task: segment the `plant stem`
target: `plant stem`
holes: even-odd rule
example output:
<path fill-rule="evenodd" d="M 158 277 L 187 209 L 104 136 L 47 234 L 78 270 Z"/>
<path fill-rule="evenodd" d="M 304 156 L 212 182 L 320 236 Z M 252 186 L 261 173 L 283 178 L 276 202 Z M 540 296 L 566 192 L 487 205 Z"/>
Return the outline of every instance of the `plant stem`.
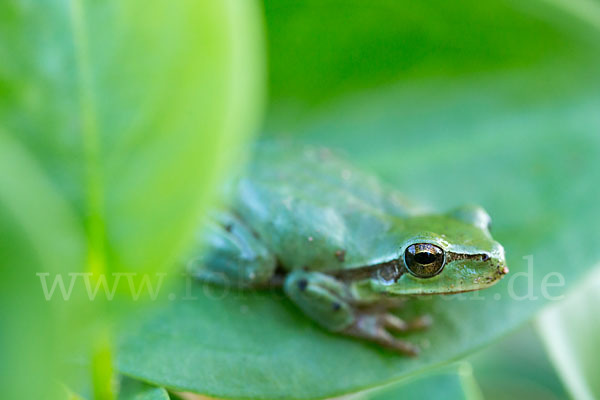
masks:
<path fill-rule="evenodd" d="M 85 159 L 85 173 L 87 213 L 87 231 L 88 247 L 87 270 L 92 273 L 93 278 L 101 279 L 107 272 L 105 253 L 105 237 L 106 233 L 104 205 L 104 189 L 101 165 L 101 137 L 96 114 L 96 105 L 94 97 L 92 68 L 87 30 L 87 22 L 83 0 L 70 0 L 70 13 L 78 80 L 81 129 Z M 115 391 L 113 382 L 112 353 L 112 337 L 109 325 L 107 321 L 104 304 L 98 305 L 94 304 L 95 317 L 100 320 L 100 329 L 93 339 L 92 348 L 92 377 L 94 400 L 115 400 Z"/>
<path fill-rule="evenodd" d="M 113 365 L 112 346 L 112 338 L 107 324 L 103 324 L 95 336 L 92 351 L 92 374 L 93 396 L 93 400 L 115 400 L 115 390 Z"/>

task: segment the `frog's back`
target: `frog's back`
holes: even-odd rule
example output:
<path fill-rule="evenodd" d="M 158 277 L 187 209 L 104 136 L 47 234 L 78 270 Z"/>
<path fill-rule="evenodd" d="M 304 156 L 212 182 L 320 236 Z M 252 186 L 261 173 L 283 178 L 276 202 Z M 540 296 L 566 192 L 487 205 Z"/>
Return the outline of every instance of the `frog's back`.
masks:
<path fill-rule="evenodd" d="M 302 268 L 317 270 L 352 268 L 384 261 L 387 255 L 395 254 L 398 245 L 388 233 L 401 222 L 402 218 L 412 213 L 411 208 L 400 194 L 384 186 L 374 177 L 362 172 L 324 148 L 308 148 L 276 143 L 265 143 L 256 148 L 254 159 L 246 173 L 236 184 L 234 210 L 278 259 L 281 266 L 288 270 Z"/>

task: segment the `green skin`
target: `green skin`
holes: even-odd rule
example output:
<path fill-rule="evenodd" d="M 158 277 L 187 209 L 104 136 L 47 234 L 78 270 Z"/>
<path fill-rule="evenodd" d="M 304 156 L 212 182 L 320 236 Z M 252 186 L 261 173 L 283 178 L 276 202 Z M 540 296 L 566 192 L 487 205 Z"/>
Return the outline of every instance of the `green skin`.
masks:
<path fill-rule="evenodd" d="M 324 149 L 304 149 L 300 151 L 278 144 L 265 144 L 256 149 L 255 160 L 243 176 L 229 187 L 229 196 L 235 200 L 229 210 L 215 213 L 199 237 L 198 251 L 188 265 L 191 273 L 200 280 L 250 289 L 282 286 L 287 296 L 308 316 L 328 330 L 362 338 L 408 355 L 416 355 L 419 348 L 390 334 L 427 328 L 431 322 L 427 315 L 407 323 L 389 311 L 410 296 L 456 293 L 483 289 L 494 284 L 507 272 L 503 247 L 489 234 L 490 216 L 479 206 L 465 206 L 443 214 L 429 214 L 412 206 L 398 193 Z M 412 244 L 433 244 L 444 252 L 441 272 L 429 277 L 417 277 L 407 265 L 406 252 Z"/>

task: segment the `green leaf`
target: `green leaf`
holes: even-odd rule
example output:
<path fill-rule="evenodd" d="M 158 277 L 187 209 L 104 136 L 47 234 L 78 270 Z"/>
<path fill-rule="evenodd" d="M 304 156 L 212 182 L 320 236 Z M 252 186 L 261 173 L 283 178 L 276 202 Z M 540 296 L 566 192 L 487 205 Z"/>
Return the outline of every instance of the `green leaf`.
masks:
<path fill-rule="evenodd" d="M 77 270 L 84 260 L 85 237 L 76 217 L 66 202 L 49 181 L 44 172 L 27 151 L 19 143 L 0 128 L 0 211 L 0 253 L 2 257 L 2 271 L 3 277 L 0 281 L 0 317 L 3 322 L 3 328 L 0 333 L 0 351 L 3 355 L 3 365 L 0 380 L 6 398 L 55 398 L 54 378 L 47 371 L 56 372 L 56 360 L 61 352 L 57 343 L 64 343 L 64 338 L 53 328 L 55 320 L 64 316 L 65 304 L 45 299 L 40 284 L 47 274 L 62 273 Z M 31 384 L 31 376 L 36 376 L 36 384 Z"/>
<path fill-rule="evenodd" d="M 18 175 L 13 173 L 3 173 L 0 177 L 0 201 L 5 211 L 10 214 L 23 230 L 32 243 L 35 253 L 40 256 L 43 269 L 56 272 L 61 271 L 68 271 L 82 262 L 84 242 L 83 231 L 71 209 L 64 199 L 47 178 L 44 172 L 30 154 L 19 142 L 4 131 L 0 130 L 0 170 L 9 171 L 18 166 Z M 42 198 L 44 207 L 39 207 Z"/>
<path fill-rule="evenodd" d="M 600 239 L 597 226 L 588 222 L 600 219 L 595 199 L 600 198 L 600 187 L 590 183 L 600 180 L 597 162 L 600 152 L 599 97 L 572 97 L 526 107 L 511 102 L 531 76 L 520 79 L 489 81 L 426 88 L 409 92 L 392 89 L 356 99 L 329 110 L 321 120 L 306 128 L 306 140 L 330 144 L 342 142 L 357 163 L 377 169 L 415 200 L 443 210 L 464 202 L 478 202 L 488 209 L 493 217 L 495 237 L 504 244 L 511 273 L 501 283 L 485 291 L 448 297 L 422 298 L 404 312 L 408 316 L 427 311 L 437 321 L 430 331 L 408 337 L 424 349 L 418 359 L 407 359 L 363 343 L 325 332 L 312 323 L 277 293 L 224 294 L 214 287 L 194 286 L 195 300 L 179 300 L 157 314 L 122 343 L 120 370 L 158 384 L 221 397 L 246 398 L 306 398 L 329 397 L 396 380 L 471 351 L 520 326 L 542 307 L 546 298 L 557 296 L 600 257 L 600 249 L 595 245 Z M 433 90 L 438 101 L 429 101 L 427 110 L 418 111 L 411 107 L 415 91 L 423 94 Z M 437 120 L 423 119 L 426 115 L 435 115 Z M 564 286 L 551 287 L 564 278 Z M 371 132 L 366 144 L 364 132 Z M 395 136 L 400 128 L 405 135 Z M 530 255 L 534 263 L 529 269 Z"/>
<path fill-rule="evenodd" d="M 528 323 L 515 332 L 467 358 L 473 367 L 475 377 L 483 393 L 484 398 L 498 400 L 509 400 L 517 398 L 526 398 L 532 400 L 555 400 L 564 399 L 568 397 L 559 377 L 552 366 L 542 343 L 534 328 L 532 323 Z"/>
<path fill-rule="evenodd" d="M 302 62 L 290 56 L 291 75 L 274 86 L 269 137 L 293 137 L 298 141 L 333 147 L 362 167 L 374 171 L 418 203 L 442 211 L 464 203 L 481 203 L 493 218 L 493 236 L 504 244 L 511 273 L 492 289 L 449 297 L 420 298 L 401 312 L 407 317 L 429 312 L 436 323 L 430 331 L 406 337 L 424 350 L 417 360 L 401 357 L 369 344 L 323 331 L 277 292 L 223 293 L 221 289 L 195 283 L 188 294 L 177 293 L 172 303 L 123 336 L 118 364 L 123 373 L 171 388 L 229 398 L 288 399 L 326 398 L 399 380 L 470 353 L 524 324 L 553 297 L 558 297 L 600 259 L 597 200 L 600 196 L 600 167 L 600 123 L 596 47 L 562 25 L 557 26 L 537 16 L 555 9 L 539 9 L 535 17 L 513 10 L 503 2 L 479 3 L 437 12 L 423 35 L 391 34 L 374 57 L 363 57 L 382 33 L 373 17 L 363 43 L 354 34 L 341 49 L 332 41 L 303 40 L 296 29 L 321 33 L 358 30 L 351 17 L 365 8 L 344 7 L 338 24 L 324 24 L 312 7 L 297 6 L 308 16 L 290 24 L 267 19 L 270 26 L 289 27 L 289 54 L 298 49 Z M 396 41 L 409 44 L 392 58 L 399 64 L 400 54 L 411 62 L 413 74 L 402 75 L 396 84 L 348 95 L 350 91 L 396 78 L 391 72 L 380 81 L 361 84 L 362 78 L 385 67 L 385 46 Z M 321 72 L 349 86 L 320 103 L 315 93 L 332 89 L 321 81 Z M 310 103 L 305 107 L 301 118 L 278 107 L 287 100 Z M 421 40 L 448 14 L 449 20 L 419 54 Z M 401 3 L 395 14 L 380 11 L 388 28 L 408 5 Z M 413 30 L 431 13 L 414 9 Z M 455 62 L 460 73 L 443 75 L 445 63 Z M 459 30 L 459 39 L 444 42 L 444 33 Z M 269 18 L 274 18 L 288 8 L 274 4 Z M 348 57 L 345 63 L 318 59 L 330 57 Z M 351 68 L 357 58 L 365 68 L 364 72 Z M 447 51 L 436 52 L 438 42 L 448 47 Z M 278 30 L 271 29 L 271 43 L 275 42 Z M 283 58 L 273 74 L 285 69 Z M 482 67 L 476 63 L 490 52 Z M 302 46 L 316 46 L 313 54 Z M 357 54 L 344 53 L 356 47 Z M 341 64 L 339 72 L 330 69 Z"/>
<path fill-rule="evenodd" d="M 170 400 L 170 397 L 168 393 L 164 388 L 153 386 L 137 380 L 125 377 L 121 377 L 119 387 L 118 400 Z M 95 399 L 95 397 L 91 396 L 88 389 L 80 388 L 77 394 L 69 388 L 65 386 L 64 388 L 67 393 L 69 400 L 76 400 Z"/>
<path fill-rule="evenodd" d="M 165 389 L 163 388 L 152 386 L 136 380 L 127 378 L 124 378 L 121 382 L 118 400 L 170 400 L 169 395 Z"/>
<path fill-rule="evenodd" d="M 419 375 L 407 382 L 403 382 L 392 385 L 383 389 L 379 389 L 365 395 L 365 399 L 374 400 L 419 399 L 440 399 L 440 398 L 452 400 L 483 400 L 481 392 L 473 375 L 473 371 L 471 365 L 466 362 L 461 362 L 457 364 L 437 370 Z"/>
<path fill-rule="evenodd" d="M 1 257 L 10 272 L 2 282 L 3 303 L 10 304 L 10 316 L 3 320 L 12 327 L 2 332 L 2 353 L 8 356 L 5 365 L 21 365 L 2 375 L 11 383 L 4 386 L 7 397 L 54 398 L 45 384 L 44 376 L 55 373 L 57 355 L 70 354 L 87 344 L 102 323 L 100 308 L 121 311 L 122 303 L 90 307 L 82 279 L 67 275 L 71 273 L 106 274 L 110 283 L 114 273 L 130 272 L 154 274 L 168 267 L 189 238 L 199 217 L 215 192 L 215 183 L 236 162 L 259 118 L 262 104 L 263 54 L 260 16 L 254 2 L 220 1 L 100 1 L 76 0 L 33 3 L 25 0 L 11 0 L 0 3 L 0 212 L 3 244 L 9 255 Z M 57 306 L 61 292 L 55 291 L 54 301 L 45 302 L 37 273 L 48 274 L 49 287 L 59 273 L 67 282 L 77 278 L 76 298 Z M 126 281 L 118 287 L 120 293 L 135 297 Z M 38 376 L 39 385 L 29 385 L 32 375 Z M 108 348 L 104 364 L 111 363 Z M 132 277 L 143 283 L 144 275 Z"/>
<path fill-rule="evenodd" d="M 262 53 L 259 18 L 254 2 L 212 1 L 199 3 L 195 1 L 122 2 L 73 0 L 69 2 L 46 2 L 31 8 L 26 1 L 3 2 L 0 50 L 0 82 L 3 88 L 0 103 L 2 127 L 32 153 L 78 214 L 88 233 L 88 262 L 91 270 L 155 272 L 173 260 L 194 228 L 200 209 L 212 196 L 214 183 L 239 155 L 239 150 L 256 124 L 260 108 Z"/>
<path fill-rule="evenodd" d="M 66 400 L 85 400 L 84 398 L 77 394 L 73 392 L 68 388 L 65 387 L 64 390 L 66 393 Z"/>
<path fill-rule="evenodd" d="M 442 81 L 459 77 L 517 70 L 554 61 L 558 58 L 569 59 L 573 66 L 589 62 L 590 47 L 600 25 L 598 9 L 592 2 L 546 1 L 521 2 L 494 0 L 483 3 L 473 0 L 451 3 L 438 0 L 418 3 L 402 1 L 371 1 L 368 8 L 359 0 L 325 2 L 313 0 L 292 4 L 283 1 L 271 0 L 265 2 L 270 58 L 270 72 L 269 79 L 272 111 L 276 111 L 276 118 L 270 118 L 270 128 L 287 132 L 299 118 L 309 116 L 324 103 L 357 91 L 399 81 L 412 82 L 432 76 Z"/>
<path fill-rule="evenodd" d="M 544 310 L 537 319 L 538 332 L 543 340 L 549 355 L 555 367 L 572 397 L 578 399 L 595 399 L 600 397 L 600 384 L 597 379 L 600 373 L 600 362 L 595 351 L 600 345 L 600 320 L 597 310 L 600 305 L 600 269 L 596 268 L 583 282 L 570 293 L 564 301 L 553 305 Z"/>

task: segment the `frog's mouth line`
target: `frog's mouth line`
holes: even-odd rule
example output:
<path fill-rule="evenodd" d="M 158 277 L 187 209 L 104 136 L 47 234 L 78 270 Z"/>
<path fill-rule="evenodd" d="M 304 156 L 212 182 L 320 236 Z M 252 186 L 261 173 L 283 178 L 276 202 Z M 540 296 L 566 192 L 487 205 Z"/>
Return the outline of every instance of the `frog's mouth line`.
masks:
<path fill-rule="evenodd" d="M 411 296 L 416 296 L 437 295 L 452 295 L 473 292 L 478 291 L 489 288 L 493 286 L 499 282 L 501 278 L 501 276 L 496 279 L 492 280 L 490 284 L 480 288 L 469 289 L 452 291 L 443 292 L 427 293 L 419 293 L 411 294 Z"/>
<path fill-rule="evenodd" d="M 471 289 L 453 290 L 441 292 L 440 291 L 424 292 L 397 293 L 391 292 L 389 293 L 402 296 L 415 297 L 445 295 L 452 295 L 465 293 L 478 291 L 492 287 L 500 281 L 503 275 L 499 273 L 493 279 L 491 278 L 486 284 L 476 288 Z"/>

